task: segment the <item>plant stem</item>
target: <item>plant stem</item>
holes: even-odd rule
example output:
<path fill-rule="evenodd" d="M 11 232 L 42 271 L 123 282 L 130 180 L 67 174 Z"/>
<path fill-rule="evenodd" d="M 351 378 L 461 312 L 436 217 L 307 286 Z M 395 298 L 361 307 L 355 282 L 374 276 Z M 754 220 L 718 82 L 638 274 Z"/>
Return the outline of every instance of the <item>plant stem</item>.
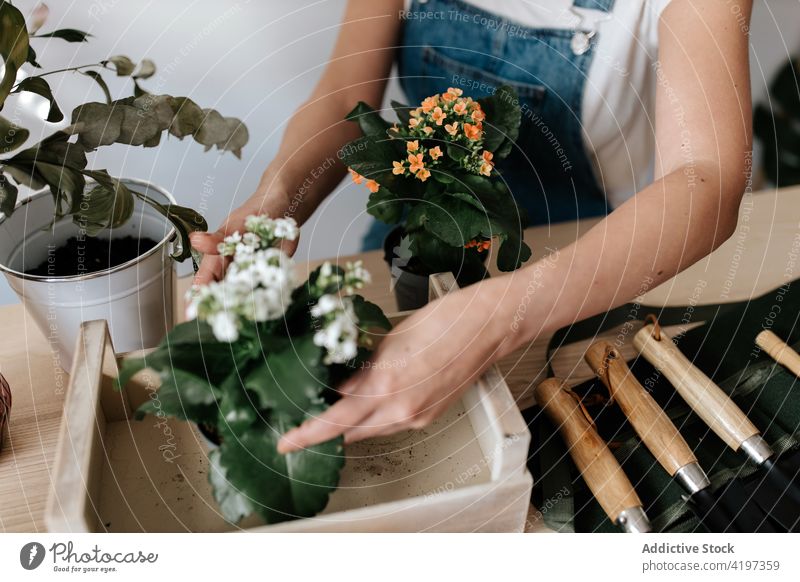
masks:
<path fill-rule="evenodd" d="M 39 78 L 58 73 L 69 72 L 78 72 L 82 69 L 93 67 L 100 67 L 105 69 L 112 70 L 111 68 L 106 66 L 101 63 L 93 63 L 80 66 L 60 69 L 50 71 L 36 75 L 31 75 L 25 78 L 32 78 L 37 77 Z M 18 86 L 18 84 L 12 88 L 12 93 Z"/>

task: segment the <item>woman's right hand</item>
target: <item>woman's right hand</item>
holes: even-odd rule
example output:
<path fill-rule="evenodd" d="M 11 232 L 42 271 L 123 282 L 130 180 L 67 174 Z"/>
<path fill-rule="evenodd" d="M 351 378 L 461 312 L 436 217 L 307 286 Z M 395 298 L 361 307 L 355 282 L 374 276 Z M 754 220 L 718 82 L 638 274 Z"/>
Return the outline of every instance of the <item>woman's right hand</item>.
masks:
<path fill-rule="evenodd" d="M 194 285 L 205 285 L 213 281 L 218 281 L 222 279 L 227 265 L 227 259 L 219 255 L 218 245 L 227 236 L 237 231 L 243 231 L 245 220 L 248 216 L 265 214 L 271 217 L 291 217 L 291 198 L 288 189 L 278 184 L 276 180 L 265 175 L 255 193 L 243 204 L 232 212 L 215 232 L 195 232 L 190 235 L 191 242 L 193 248 L 204 255 L 199 269 L 194 278 Z M 298 243 L 298 239 L 291 241 L 284 240 L 281 248 L 291 256 L 296 250 Z"/>

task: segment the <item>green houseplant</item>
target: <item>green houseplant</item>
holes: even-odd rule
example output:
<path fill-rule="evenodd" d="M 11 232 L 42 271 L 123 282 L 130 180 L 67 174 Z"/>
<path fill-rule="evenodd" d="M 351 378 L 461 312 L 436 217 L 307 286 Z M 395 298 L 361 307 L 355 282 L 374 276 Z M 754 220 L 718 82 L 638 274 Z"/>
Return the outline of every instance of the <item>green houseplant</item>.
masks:
<path fill-rule="evenodd" d="M 346 119 L 359 123 L 363 135 L 343 149 L 344 159 L 356 183 L 365 183 L 371 192 L 367 208 L 369 213 L 385 223 L 399 225 L 387 240 L 387 259 L 401 270 L 398 286 L 411 275 L 419 279 L 420 299 L 424 304 L 428 274 L 445 271 L 453 271 L 462 287 L 488 276 L 484 264 L 488 249 L 497 241 L 497 264 L 501 271 L 513 271 L 530 257 L 531 251 L 521 238 L 526 219 L 495 167 L 495 162 L 508 156 L 517 137 L 521 120 L 519 101 L 513 87 L 501 86 L 492 96 L 479 100 L 463 97 L 460 89 L 454 88 L 427 98 L 416 108 L 392 102 L 398 121 L 390 124 L 364 102 L 359 103 Z M 420 307 L 412 301 L 400 308 Z"/>
<path fill-rule="evenodd" d="M 376 328 L 389 330 L 390 324 L 379 307 L 354 294 L 370 277 L 360 264 L 350 264 L 344 269 L 326 263 L 314 271 L 306 282 L 295 285 L 292 260 L 278 248 L 281 239 L 295 239 L 298 231 L 293 220 L 251 216 L 246 220 L 246 233 L 233 233 L 220 246 L 220 252 L 232 260 L 223 280 L 192 291 L 189 316 L 196 318 L 175 327 L 156 350 L 142 358 L 125 360 L 118 381 L 123 387 L 134 374 L 146 367 L 158 372 L 161 386 L 138 411 L 139 417 L 156 412 L 197 423 L 210 440 L 220 445 L 209 452 L 209 479 L 222 514 L 233 523 L 255 512 L 268 523 L 315 515 L 325 507 L 330 492 L 336 487 L 343 462 L 341 437 L 285 456 L 277 453 L 277 441 L 284 432 L 323 410 L 338 396 L 333 388 L 361 366 L 370 353 L 371 340 L 367 332 Z"/>
<path fill-rule="evenodd" d="M 205 219 L 192 209 L 177 205 L 171 195 L 156 185 L 137 180 L 117 178 L 104 169 L 91 167 L 89 156 L 99 148 L 118 144 L 155 148 L 165 136 L 189 137 L 206 147 L 232 152 L 238 158 L 249 137 L 242 121 L 199 106 L 188 97 L 150 94 L 144 86 L 157 69 L 147 58 L 137 64 L 125 56 L 112 56 L 99 62 L 56 70 L 43 71 L 33 45 L 47 38 L 52 42 L 83 43 L 91 36 L 77 29 L 60 29 L 42 33 L 48 12 L 46 5 L 39 4 L 28 21 L 11 2 L 0 3 L 0 55 L 4 62 L 0 93 L 0 269 L 45 333 L 54 337 L 61 366 L 68 369 L 80 322 L 89 319 L 107 319 L 116 349 L 126 351 L 155 346 L 172 323 L 172 258 L 182 260 L 191 257 L 190 232 L 208 229 Z M 74 107 L 68 125 L 48 82 L 51 75 L 76 74 L 97 85 L 99 100 Z M 34 93 L 47 100 L 46 122 L 59 123 L 55 132 L 30 146 L 30 130 L 18 124 L 20 95 Z M 103 75 L 113 75 L 131 80 L 132 95 L 115 100 Z M 20 203 L 19 186 L 42 190 Z"/>
<path fill-rule="evenodd" d="M 4 59 L 5 71 L 0 83 L 0 111 L 10 95 L 26 92 L 36 93 L 49 101 L 48 122 L 60 122 L 65 118 L 45 77 L 56 73 L 78 72 L 97 83 L 105 96 L 105 102 L 84 103 L 72 111 L 70 125 L 29 148 L 16 152 L 29 137 L 29 131 L 0 115 L 0 135 L 2 142 L 0 165 L 0 210 L 9 217 L 15 209 L 19 183 L 37 189 L 48 187 L 55 201 L 55 220 L 68 216 L 83 225 L 89 235 L 120 225 L 131 217 L 135 194 L 106 171 L 87 168 L 87 155 L 99 147 L 120 143 L 134 146 L 157 147 L 165 133 L 181 139 L 190 136 L 208 149 L 216 147 L 239 156 L 248 139 L 247 128 L 237 119 L 224 117 L 214 110 L 201 108 L 189 98 L 149 94 L 139 83 L 157 72 L 153 62 L 145 59 L 137 65 L 126 56 L 113 56 L 101 62 L 55 71 L 38 73 L 39 63 L 29 40 L 39 38 L 57 38 L 69 42 L 84 42 L 90 37 L 87 33 L 72 29 L 61 29 L 46 33 L 37 32 L 41 22 L 33 23 L 37 28 L 29 33 L 23 14 L 6 0 L 0 4 L 0 55 Z M 174 257 L 181 260 L 190 257 L 189 232 L 208 229 L 202 216 L 188 208 L 145 200 L 154 208 L 168 217 L 181 237 Z M 133 80 L 133 96 L 113 101 L 102 73 L 110 72 Z M 18 81 L 18 71 L 26 64 L 36 72 Z M 87 177 L 95 183 L 87 188 Z"/>

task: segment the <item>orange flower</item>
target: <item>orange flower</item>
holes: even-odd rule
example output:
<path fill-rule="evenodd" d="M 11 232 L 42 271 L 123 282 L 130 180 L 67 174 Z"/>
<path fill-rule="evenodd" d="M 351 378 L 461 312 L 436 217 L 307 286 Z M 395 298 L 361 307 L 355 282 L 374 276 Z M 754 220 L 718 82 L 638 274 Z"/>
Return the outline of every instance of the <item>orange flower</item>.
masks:
<path fill-rule="evenodd" d="M 426 126 L 422 128 L 422 130 L 425 134 L 426 135 L 430 135 L 434 130 L 433 128 L 429 126 Z"/>
<path fill-rule="evenodd" d="M 459 97 L 463 94 L 463 90 L 459 88 L 455 88 L 451 87 L 447 89 L 447 93 Z"/>
<path fill-rule="evenodd" d="M 424 168 L 423 156 L 422 152 L 418 154 L 409 154 L 408 159 L 410 165 L 409 169 L 413 174 Z"/>
<path fill-rule="evenodd" d="M 352 169 L 353 168 L 348 168 L 348 172 L 349 171 L 353 181 L 356 184 L 361 184 L 363 181 L 364 177 L 359 174 Z"/>
<path fill-rule="evenodd" d="M 465 102 L 464 101 L 460 101 L 454 105 L 453 110 L 457 115 L 465 115 L 467 112 L 467 106 Z"/>
<path fill-rule="evenodd" d="M 485 149 L 482 153 L 482 158 L 485 162 L 492 163 L 493 155 L 493 153 Z"/>
<path fill-rule="evenodd" d="M 414 141 L 408 141 L 407 144 L 407 152 L 415 152 L 419 149 L 419 145 L 417 140 L 412 140 Z"/>
<path fill-rule="evenodd" d="M 394 175 L 400 175 L 404 174 L 405 170 L 405 166 L 404 166 L 403 162 L 397 161 L 393 161 L 393 169 L 392 171 Z"/>
<path fill-rule="evenodd" d="M 439 94 L 427 98 L 422 102 L 421 107 L 422 112 L 427 114 L 437 106 L 438 102 Z"/>
<path fill-rule="evenodd" d="M 483 176 L 488 176 L 490 175 L 493 168 L 492 164 L 488 162 L 483 162 L 481 165 L 480 170 L 480 174 L 485 175 Z"/>
<path fill-rule="evenodd" d="M 436 124 L 437 125 L 441 126 L 443 121 L 446 117 L 446 115 L 440 107 L 436 107 L 431 115 L 431 117 Z"/>
<path fill-rule="evenodd" d="M 481 135 L 480 129 L 477 125 L 473 125 L 465 122 L 464 127 L 464 132 L 468 139 L 472 140 L 476 140 L 480 139 Z"/>
<path fill-rule="evenodd" d="M 471 117 L 474 122 L 479 123 L 485 120 L 485 114 L 480 107 L 479 105 L 473 112 L 472 111 Z"/>
<path fill-rule="evenodd" d="M 429 154 L 432 159 L 436 160 L 443 155 L 443 153 L 438 145 L 435 147 L 429 150 Z"/>
<path fill-rule="evenodd" d="M 423 168 L 416 172 L 416 178 L 423 182 L 427 180 L 430 176 L 431 174 L 429 170 L 425 168 Z"/>
<path fill-rule="evenodd" d="M 448 91 L 442 95 L 442 101 L 445 103 L 449 103 L 454 101 L 458 98 L 455 94 L 451 93 Z"/>
<path fill-rule="evenodd" d="M 458 128 L 458 122 L 455 122 L 451 124 L 445 124 L 445 128 L 448 133 L 452 136 L 455 136 L 457 132 Z"/>
<path fill-rule="evenodd" d="M 413 129 L 417 127 L 421 121 L 417 117 L 413 117 L 409 119 L 409 124 L 408 122 L 409 127 Z"/>
<path fill-rule="evenodd" d="M 366 182 L 366 186 L 371 193 L 375 193 L 379 190 L 380 186 L 375 180 L 370 179 Z"/>
<path fill-rule="evenodd" d="M 469 240 L 464 246 L 465 249 L 476 248 L 477 252 L 481 252 L 487 250 L 491 247 L 491 240 Z"/>

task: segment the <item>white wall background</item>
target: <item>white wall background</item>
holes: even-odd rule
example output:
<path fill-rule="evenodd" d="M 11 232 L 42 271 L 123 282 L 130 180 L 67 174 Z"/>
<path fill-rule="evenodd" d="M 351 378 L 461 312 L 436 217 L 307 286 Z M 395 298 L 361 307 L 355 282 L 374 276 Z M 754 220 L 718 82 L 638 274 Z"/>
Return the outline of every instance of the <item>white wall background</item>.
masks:
<path fill-rule="evenodd" d="M 78 45 L 56 40 L 34 41 L 40 62 L 46 70 L 95 62 L 114 54 L 124 54 L 136 61 L 151 57 L 159 67 L 159 73 L 145 84 L 150 91 L 190 96 L 203 107 L 217 107 L 223 114 L 241 117 L 249 127 L 251 139 L 240 161 L 230 154 L 204 153 L 202 147 L 192 141 L 165 140 L 157 150 L 116 146 L 93 156 L 95 168 L 107 167 L 114 175 L 137 177 L 155 182 L 171 191 L 182 204 L 201 209 L 212 227 L 254 191 L 262 172 L 276 152 L 287 118 L 312 89 L 330 52 L 345 4 L 344 0 L 220 0 L 146 1 L 96 0 L 50 1 L 51 14 L 45 30 L 68 27 L 90 31 L 94 36 L 89 43 Z M 298 259 L 313 258 L 356 252 L 369 219 L 364 213 L 366 190 L 345 183 L 327 200 L 304 229 Z M 789 54 L 800 52 L 800 0 L 758 1 L 752 25 L 753 100 L 764 99 L 767 82 Z M 99 89 L 83 75 L 65 74 L 49 78 L 66 115 L 80 102 L 103 99 Z M 112 79 L 112 90 L 117 98 L 131 94 L 127 81 Z M 0 304 L 18 301 L 2 279 L 0 283 Z M 34 0 L 19 0 L 14 4 L 27 13 L 35 4 Z M 397 85 L 391 86 L 390 97 L 399 95 Z"/>

